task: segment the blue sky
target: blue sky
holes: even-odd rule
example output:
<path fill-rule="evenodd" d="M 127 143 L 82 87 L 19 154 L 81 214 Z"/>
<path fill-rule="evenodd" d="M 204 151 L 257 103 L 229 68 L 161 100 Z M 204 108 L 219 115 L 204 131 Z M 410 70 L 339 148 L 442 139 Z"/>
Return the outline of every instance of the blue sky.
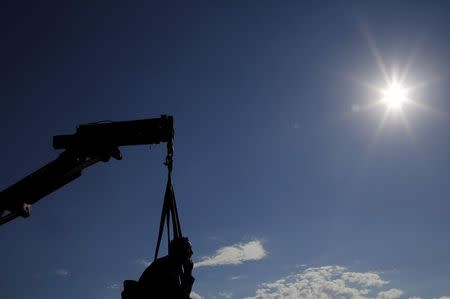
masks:
<path fill-rule="evenodd" d="M 0 182 L 3 189 L 53 159 L 59 154 L 50 147 L 52 135 L 72 133 L 78 124 L 102 120 L 122 120 L 150 118 L 169 113 L 176 119 L 174 186 L 184 233 L 192 239 L 195 255 L 195 293 L 204 298 L 273 298 L 277 294 L 287 298 L 434 298 L 450 295 L 450 219 L 450 184 L 449 98 L 450 6 L 444 1 L 329 1 L 213 1 L 156 3 L 151 1 L 123 2 L 23 2 L 3 1 L 0 8 L 1 26 L 0 135 L 2 139 L 2 166 Z M 3 271 L 0 275 L 0 290 L 5 298 L 84 298 L 95 299 L 120 298 L 120 286 L 124 279 L 137 279 L 153 254 L 166 177 L 164 146 L 122 148 L 123 160 L 93 166 L 78 180 L 35 204 L 31 219 L 19 219 L 1 228 L 0 240 Z M 367 82 L 381 89 L 387 84 L 376 58 L 378 53 L 390 74 L 408 69 L 405 86 L 418 86 L 408 94 L 416 104 L 405 104 L 401 112 L 392 112 L 381 125 L 386 105 L 371 105 L 380 99 L 380 94 L 367 86 Z"/>

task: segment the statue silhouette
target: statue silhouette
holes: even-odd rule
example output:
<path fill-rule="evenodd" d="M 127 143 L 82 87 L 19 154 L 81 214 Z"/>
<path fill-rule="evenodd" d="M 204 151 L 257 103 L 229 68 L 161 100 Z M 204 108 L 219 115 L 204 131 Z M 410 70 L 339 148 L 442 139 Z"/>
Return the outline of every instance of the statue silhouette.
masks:
<path fill-rule="evenodd" d="M 138 282 L 128 280 L 124 282 L 124 289 L 122 293 L 122 299 L 189 299 L 193 284 L 195 280 L 192 274 L 193 264 L 191 257 L 193 253 L 191 244 L 187 238 L 176 238 L 169 243 L 169 255 L 157 259 L 150 265 L 146 269 L 141 276 Z"/>

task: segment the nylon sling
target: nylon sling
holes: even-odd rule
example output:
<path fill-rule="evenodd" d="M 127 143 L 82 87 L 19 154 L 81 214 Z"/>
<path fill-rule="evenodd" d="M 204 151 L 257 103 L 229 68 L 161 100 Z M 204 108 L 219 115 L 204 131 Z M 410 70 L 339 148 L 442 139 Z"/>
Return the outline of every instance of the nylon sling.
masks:
<path fill-rule="evenodd" d="M 164 229 L 164 225 L 166 221 L 167 227 L 168 246 L 170 242 L 170 220 L 172 220 L 172 230 L 174 239 L 182 237 L 181 227 L 179 218 L 177 208 L 172 182 L 173 153 L 173 146 L 170 141 L 167 145 L 168 152 L 165 164 L 168 168 L 168 178 L 165 192 L 163 205 L 160 222 L 157 244 L 154 259 L 155 260 L 157 259 L 161 241 Z"/>

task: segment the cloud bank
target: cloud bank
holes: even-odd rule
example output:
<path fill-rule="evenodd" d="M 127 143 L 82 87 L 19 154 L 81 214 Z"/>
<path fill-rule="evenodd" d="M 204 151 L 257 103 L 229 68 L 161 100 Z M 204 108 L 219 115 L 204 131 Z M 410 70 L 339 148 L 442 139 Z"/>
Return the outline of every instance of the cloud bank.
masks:
<path fill-rule="evenodd" d="M 404 291 L 394 288 L 385 288 L 389 282 L 381 278 L 379 274 L 374 272 L 349 272 L 346 267 L 334 266 L 324 266 L 322 267 L 308 268 L 296 274 L 290 275 L 274 282 L 264 283 L 256 290 L 256 294 L 252 297 L 248 297 L 244 299 L 296 299 L 300 298 L 305 299 L 332 299 L 336 298 L 343 299 L 395 299 L 405 295 Z M 421 297 L 409 297 L 410 299 Z"/>
<path fill-rule="evenodd" d="M 195 267 L 213 266 L 226 265 L 235 265 L 240 264 L 246 261 L 258 260 L 262 259 L 267 256 L 266 250 L 264 248 L 260 240 L 255 240 L 247 243 L 240 243 L 229 246 L 223 247 L 217 250 L 214 255 L 210 256 L 204 257 L 199 261 L 195 263 Z"/>

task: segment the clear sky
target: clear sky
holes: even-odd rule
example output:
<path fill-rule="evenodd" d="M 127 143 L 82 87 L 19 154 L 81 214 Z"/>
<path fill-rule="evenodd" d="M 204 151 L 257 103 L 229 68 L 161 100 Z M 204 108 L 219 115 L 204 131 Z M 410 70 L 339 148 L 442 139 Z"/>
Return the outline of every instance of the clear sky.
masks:
<path fill-rule="evenodd" d="M 450 116 L 450 7 L 447 1 L 168 1 L 164 4 L 153 1 L 86 1 L 83 5 L 76 1 L 2 1 L 0 8 L 0 87 L 1 185 L 3 189 L 58 156 L 51 146 L 52 135 L 73 133 L 78 124 L 104 120 L 126 120 L 158 117 L 162 114 L 174 115 L 176 132 L 175 141 L 174 186 L 184 233 L 192 239 L 197 263 L 193 298 L 333 298 L 437 298 L 450 295 Z M 154 252 L 166 177 L 164 145 L 122 148 L 124 159 L 90 167 L 78 180 L 36 203 L 31 218 L 15 220 L 0 228 L 0 297 L 7 299 L 43 298 L 92 299 L 120 298 L 121 285 L 124 279 L 138 279 Z M 386 77 L 406 72 L 403 82 L 410 99 L 398 110 L 379 102 Z"/>

